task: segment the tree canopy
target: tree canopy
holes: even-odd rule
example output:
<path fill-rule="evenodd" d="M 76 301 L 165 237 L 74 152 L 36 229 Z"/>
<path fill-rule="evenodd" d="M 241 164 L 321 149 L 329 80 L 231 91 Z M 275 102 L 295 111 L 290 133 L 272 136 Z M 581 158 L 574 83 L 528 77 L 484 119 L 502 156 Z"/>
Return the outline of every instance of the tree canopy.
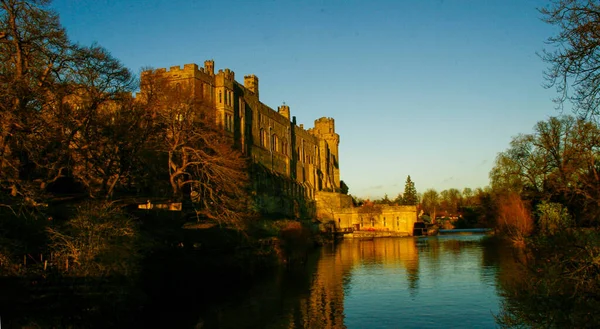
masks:
<path fill-rule="evenodd" d="M 520 135 L 514 138 L 509 149 L 499 154 L 496 159 L 496 163 L 490 174 L 491 186 L 496 192 L 517 193 L 527 198 L 536 200 L 558 202 L 566 204 L 575 212 L 588 220 L 598 221 L 600 214 L 600 195 L 597 188 L 600 184 L 598 158 L 600 154 L 600 130 L 595 123 L 568 116 L 561 116 L 538 122 L 535 126 L 533 133 Z"/>

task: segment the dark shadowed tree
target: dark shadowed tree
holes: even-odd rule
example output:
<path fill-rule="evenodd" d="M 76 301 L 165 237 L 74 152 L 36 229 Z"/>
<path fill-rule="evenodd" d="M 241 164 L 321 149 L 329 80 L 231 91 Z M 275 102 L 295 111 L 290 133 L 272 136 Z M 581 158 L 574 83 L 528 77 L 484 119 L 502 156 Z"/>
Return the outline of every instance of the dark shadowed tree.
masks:
<path fill-rule="evenodd" d="M 248 214 L 249 205 L 247 192 L 249 180 L 247 166 L 247 159 L 238 151 L 233 149 L 231 137 L 219 126 L 215 117 L 200 100 L 194 97 L 192 88 L 187 85 L 175 85 L 153 71 L 147 71 L 142 74 L 141 99 L 152 117 L 155 132 L 146 145 L 150 154 L 155 154 L 154 158 L 146 159 L 150 162 L 158 161 L 163 164 L 155 168 L 161 171 L 156 174 L 160 177 L 166 177 L 173 199 L 181 199 L 189 195 L 197 208 L 198 215 L 225 224 L 240 228 Z"/>
<path fill-rule="evenodd" d="M 392 202 L 389 198 L 387 194 L 385 194 L 383 198 L 376 200 L 374 200 L 374 203 L 384 205 L 390 205 Z"/>
<path fill-rule="evenodd" d="M 551 50 L 543 51 L 542 58 L 551 66 L 546 72 L 547 86 L 556 88 L 559 94 L 556 100 L 561 108 L 566 100 L 572 102 L 577 113 L 584 117 L 598 116 L 600 85 L 600 32 L 600 3 L 596 0 L 551 0 L 547 6 L 540 9 L 544 21 L 558 28 L 558 33 L 548 39 L 548 43 L 552 46 Z"/>
<path fill-rule="evenodd" d="M 349 188 L 347 184 L 342 180 L 341 182 L 340 180 L 340 193 L 344 194 L 348 194 L 349 192 Z"/>
<path fill-rule="evenodd" d="M 41 136 L 40 130 L 45 126 L 44 113 L 49 101 L 49 97 L 57 87 L 54 76 L 63 69 L 70 50 L 70 45 L 63 29 L 60 25 L 57 15 L 47 8 L 48 1 L 0 0 L 0 180 L 0 187 L 5 201 L 16 202 L 20 200 L 28 204 L 34 203 L 44 185 L 52 175 L 36 168 L 35 164 L 37 160 L 31 149 L 37 147 L 36 142 Z M 4 194 L 8 189 L 10 196 Z"/>
<path fill-rule="evenodd" d="M 403 203 L 403 198 L 401 193 L 399 193 L 393 201 L 394 203 L 398 205 L 402 205 Z"/>

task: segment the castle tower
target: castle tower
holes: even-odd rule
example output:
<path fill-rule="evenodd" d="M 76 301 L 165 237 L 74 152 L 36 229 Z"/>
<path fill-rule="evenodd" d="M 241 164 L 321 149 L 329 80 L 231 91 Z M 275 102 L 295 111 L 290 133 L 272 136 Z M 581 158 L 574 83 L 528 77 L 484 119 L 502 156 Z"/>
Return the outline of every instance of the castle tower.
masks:
<path fill-rule="evenodd" d="M 212 60 L 206 60 L 204 63 L 205 70 L 207 74 L 212 75 L 210 76 L 214 75 L 214 61 Z"/>
<path fill-rule="evenodd" d="M 289 106 L 284 103 L 284 104 L 278 107 L 278 113 L 283 116 L 290 120 L 290 110 Z"/>
<path fill-rule="evenodd" d="M 335 123 L 333 118 L 323 117 L 315 121 L 315 125 L 313 129 L 311 129 L 312 134 L 326 142 L 320 145 L 321 150 L 320 151 L 322 159 L 322 171 L 327 174 L 325 185 L 338 189 L 340 188 L 339 163 L 339 135 L 335 131 Z M 328 155 L 329 153 L 329 158 L 324 158 Z"/>
<path fill-rule="evenodd" d="M 252 74 L 244 77 L 244 87 L 256 95 L 257 99 L 259 96 L 259 83 L 258 79 L 259 78 Z"/>

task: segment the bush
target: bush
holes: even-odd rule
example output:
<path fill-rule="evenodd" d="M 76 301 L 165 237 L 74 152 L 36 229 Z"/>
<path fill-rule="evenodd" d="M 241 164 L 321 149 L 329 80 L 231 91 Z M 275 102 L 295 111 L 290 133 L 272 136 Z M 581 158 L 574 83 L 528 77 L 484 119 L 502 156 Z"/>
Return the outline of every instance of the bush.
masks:
<path fill-rule="evenodd" d="M 77 209 L 75 216 L 68 220 L 66 224 L 59 228 L 47 228 L 51 242 L 50 247 L 54 253 L 54 258 L 60 270 L 78 276 L 103 276 L 115 274 L 128 275 L 134 271 L 138 264 L 136 257 L 138 255 L 136 246 L 137 228 L 133 221 L 120 209 L 112 206 L 108 203 L 87 203 Z"/>
<path fill-rule="evenodd" d="M 498 207 L 497 223 L 499 231 L 503 233 L 511 239 L 516 246 L 524 246 L 526 237 L 530 236 L 534 228 L 534 222 L 528 206 L 521 198 L 518 194 L 512 193 L 498 199 Z"/>
<path fill-rule="evenodd" d="M 538 224 L 541 235 L 553 235 L 557 233 L 572 226 L 572 219 L 566 207 L 559 203 L 553 203 L 543 202 L 537 206 Z"/>

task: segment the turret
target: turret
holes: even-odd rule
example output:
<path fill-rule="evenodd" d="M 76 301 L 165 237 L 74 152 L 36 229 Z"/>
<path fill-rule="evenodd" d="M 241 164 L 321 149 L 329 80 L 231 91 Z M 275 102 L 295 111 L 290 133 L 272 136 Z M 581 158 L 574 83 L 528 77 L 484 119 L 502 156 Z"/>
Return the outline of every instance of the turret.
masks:
<path fill-rule="evenodd" d="M 257 99 L 259 96 L 259 83 L 258 79 L 259 78 L 252 74 L 244 77 L 244 87 L 256 95 Z"/>
<path fill-rule="evenodd" d="M 278 107 L 278 113 L 283 116 L 289 120 L 290 120 L 290 110 L 289 106 L 284 103 L 284 104 Z"/>
<path fill-rule="evenodd" d="M 311 133 L 324 141 L 326 144 L 321 146 L 327 148 L 332 159 L 329 159 L 331 168 L 324 168 L 323 171 L 331 175 L 331 181 L 334 188 L 340 188 L 339 167 L 339 155 L 338 151 L 339 143 L 339 135 L 335 131 L 335 123 L 333 118 L 323 117 L 315 121 L 315 127 L 311 129 Z M 326 150 L 322 148 L 321 153 L 323 155 L 327 154 Z M 323 162 L 328 164 L 328 161 Z"/>
<path fill-rule="evenodd" d="M 207 74 L 212 75 L 214 75 L 214 61 L 212 60 L 206 60 L 204 63 L 205 70 Z"/>

